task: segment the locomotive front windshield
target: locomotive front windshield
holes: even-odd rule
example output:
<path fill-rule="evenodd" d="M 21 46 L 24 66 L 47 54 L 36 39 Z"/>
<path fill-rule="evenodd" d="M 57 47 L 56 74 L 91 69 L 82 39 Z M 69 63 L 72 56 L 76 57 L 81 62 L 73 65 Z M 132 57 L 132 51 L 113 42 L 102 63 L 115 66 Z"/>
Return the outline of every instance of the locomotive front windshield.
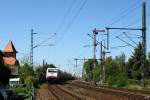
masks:
<path fill-rule="evenodd" d="M 57 72 L 59 70 L 55 70 L 49 69 L 48 72 L 53 73 Z"/>

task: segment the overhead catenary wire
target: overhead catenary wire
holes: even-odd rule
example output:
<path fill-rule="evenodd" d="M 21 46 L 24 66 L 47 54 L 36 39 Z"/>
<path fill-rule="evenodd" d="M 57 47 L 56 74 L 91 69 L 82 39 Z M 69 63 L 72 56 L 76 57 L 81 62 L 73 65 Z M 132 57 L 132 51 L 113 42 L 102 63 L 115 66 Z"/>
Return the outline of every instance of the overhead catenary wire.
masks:
<path fill-rule="evenodd" d="M 115 17 L 115 18 L 111 19 L 112 20 L 110 24 L 106 25 L 107 26 L 109 27 L 110 26 L 117 23 L 121 20 L 123 19 L 121 18 L 124 18 L 128 15 L 133 12 L 137 7 L 136 5 L 140 3 L 141 1 L 142 0 L 138 0 L 135 4 L 133 4 L 128 8 L 124 10 Z M 116 18 L 117 17 L 119 16 L 119 18 Z M 139 6 L 140 6 L 140 5 L 139 4 Z M 131 11 L 132 11 L 132 12 L 131 12 Z"/>
<path fill-rule="evenodd" d="M 114 19 L 110 24 L 106 25 L 109 26 L 117 23 L 122 20 L 122 18 L 126 17 L 126 16 L 130 14 L 128 13 L 132 13 L 137 7 L 136 5 L 138 5 L 141 1 L 142 0 L 138 0 L 137 2 L 132 5 L 128 8 L 124 10 L 118 15 L 117 16 L 117 17 L 120 16 L 117 20 L 115 17 L 115 21 Z M 124 26 L 126 27 L 131 26 L 133 24 L 139 22 L 137 21 L 141 19 L 141 17 L 137 19 L 128 25 Z M 122 30 L 118 30 L 114 33 L 116 34 L 120 32 Z M 115 38 L 119 36 L 115 35 Z M 139 4 L 139 6 L 140 6 L 140 5 Z"/>
<path fill-rule="evenodd" d="M 124 47 L 131 46 L 127 44 L 128 45 L 117 46 L 113 47 L 109 47 L 112 49 L 116 49 L 122 47 L 120 48 Z"/>
<path fill-rule="evenodd" d="M 135 44 L 138 45 L 133 39 L 126 34 L 126 32 L 123 32 L 124 35 L 131 41 Z"/>
<path fill-rule="evenodd" d="M 81 11 L 85 5 L 87 1 L 88 0 L 84 0 L 83 4 L 81 6 L 75 14 L 72 19 L 67 25 L 60 38 L 60 40 L 59 38 L 57 42 L 56 38 L 55 36 L 55 42 L 56 46 L 54 46 L 54 48 L 59 44 L 57 43 L 61 43 L 60 42 L 63 38 L 67 31 L 70 27 L 74 21 L 77 17 L 78 15 Z M 69 16 L 67 14 L 70 14 L 72 10 L 68 10 L 68 11 L 64 18 L 64 20 Z M 61 27 L 61 26 L 62 25 L 58 26 L 59 27 L 60 27 L 60 28 L 58 28 L 56 31 L 58 34 L 58 30 L 60 29 Z M 70 4 L 73 5 L 74 5 L 76 0 L 75 0 Z M 61 21 L 63 22 L 61 23 L 63 25 L 65 21 Z M 55 35 L 57 36 L 59 34 Z M 73 8 L 72 6 L 71 9 Z M 65 19 L 65 17 L 66 17 L 66 18 Z"/>
<path fill-rule="evenodd" d="M 136 19 L 127 25 L 126 25 L 122 27 L 127 27 L 131 26 L 140 21 L 142 20 L 139 20 L 143 18 L 140 17 Z M 116 30 L 118 31 L 114 32 L 116 34 L 117 34 L 122 30 Z M 148 17 L 150 14 L 149 12 L 146 16 Z M 115 35 L 115 37 L 116 39 L 116 36 L 119 36 L 121 34 L 117 35 Z M 142 35 L 138 35 L 136 36 L 140 36 Z"/>
<path fill-rule="evenodd" d="M 57 44 L 61 42 L 60 41 L 62 41 L 62 40 L 67 33 L 68 30 L 71 26 L 81 11 L 87 2 L 89 0 L 84 0 L 80 7 L 71 20 L 67 25 L 64 30 L 59 40 L 59 42 L 55 43 Z"/>
<path fill-rule="evenodd" d="M 117 38 L 123 42 L 134 48 L 135 48 L 133 45 L 124 40 L 117 36 L 115 37 Z"/>
<path fill-rule="evenodd" d="M 126 27 L 127 27 L 131 26 L 136 23 L 140 21 L 141 17 L 140 17 L 136 19 L 127 25 L 123 26 Z M 118 37 L 122 35 L 122 33 L 118 35 L 115 35 L 113 39 L 116 39 L 114 38 Z M 113 33 L 118 34 L 120 31 L 121 33 L 121 30 L 117 30 L 117 31 Z M 142 35 L 133 35 L 136 36 L 138 38 L 142 37 L 140 36 Z M 150 14 L 149 12 L 146 16 L 148 17 Z M 131 33 L 130 35 L 132 35 Z"/>
<path fill-rule="evenodd" d="M 67 12 L 62 19 L 62 20 L 58 26 L 55 32 L 56 34 L 54 42 L 55 40 L 55 43 L 56 45 L 58 32 L 64 24 L 67 18 L 70 14 L 73 8 L 73 7 L 77 0 L 73 0 L 70 5 L 67 11 Z M 55 65 L 55 56 L 56 50 L 56 46 L 54 46 L 53 53 L 54 63 Z"/>
<path fill-rule="evenodd" d="M 128 27 L 131 26 L 136 23 L 140 21 L 141 17 L 140 17 L 136 19 L 129 24 L 124 26 L 124 27 Z M 134 35 L 136 34 L 133 35 L 137 37 L 137 38 L 141 38 L 141 35 L 136 35 L 138 34 Z M 118 35 L 115 35 L 115 38 L 113 38 L 114 40 L 117 36 L 118 37 L 122 35 L 122 33 Z M 117 34 L 122 30 L 118 30 L 114 33 Z M 149 12 L 146 16 L 148 17 L 150 14 Z M 114 48 L 118 47 L 122 47 L 120 46 L 117 46 Z M 132 35 L 131 33 L 130 35 Z M 136 44 L 137 44 L 137 43 L 136 42 Z M 128 44 L 128 46 L 129 46 L 129 45 Z M 123 45 L 123 47 L 124 47 L 124 46 Z"/>
<path fill-rule="evenodd" d="M 56 31 L 56 33 L 59 31 L 64 24 L 67 18 L 71 12 L 77 0 L 73 0 L 70 5 L 67 12 L 63 18 L 61 22 L 57 28 Z"/>
<path fill-rule="evenodd" d="M 52 37 L 49 37 L 38 44 L 34 46 L 42 45 L 43 44 L 54 37 L 56 34 L 54 32 L 54 35 L 50 36 Z"/>

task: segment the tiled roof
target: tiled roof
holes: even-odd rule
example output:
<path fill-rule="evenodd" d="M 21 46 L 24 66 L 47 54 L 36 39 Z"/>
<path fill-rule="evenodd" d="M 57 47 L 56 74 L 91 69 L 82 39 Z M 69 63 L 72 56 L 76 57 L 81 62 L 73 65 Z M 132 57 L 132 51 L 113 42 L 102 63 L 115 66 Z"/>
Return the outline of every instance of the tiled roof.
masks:
<path fill-rule="evenodd" d="M 12 42 L 13 41 L 9 41 L 5 48 L 3 52 L 10 52 L 17 53 L 17 52 Z"/>
<path fill-rule="evenodd" d="M 4 63 L 8 65 L 15 65 L 17 60 L 15 58 L 11 57 L 3 57 Z"/>

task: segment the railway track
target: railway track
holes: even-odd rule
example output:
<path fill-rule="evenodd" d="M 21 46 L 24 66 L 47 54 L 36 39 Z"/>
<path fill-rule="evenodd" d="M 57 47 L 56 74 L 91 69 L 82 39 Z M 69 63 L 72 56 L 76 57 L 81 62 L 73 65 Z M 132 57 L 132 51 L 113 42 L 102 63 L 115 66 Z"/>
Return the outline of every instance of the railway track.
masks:
<path fill-rule="evenodd" d="M 123 98 L 127 100 L 150 100 L 150 95 L 148 94 L 136 93 L 127 91 L 123 91 L 119 90 L 106 88 L 98 87 L 94 87 L 88 84 L 81 82 L 78 81 L 74 82 L 70 82 L 70 84 L 77 86 L 81 88 L 86 88 L 88 90 L 92 90 L 98 92 L 105 93 L 103 94 L 108 94 Z"/>
<path fill-rule="evenodd" d="M 48 89 L 48 85 L 47 84 L 43 84 L 40 90 L 37 91 L 35 100 L 56 100 L 58 99 L 54 96 L 53 95 Z"/>
<path fill-rule="evenodd" d="M 54 95 L 56 99 L 57 97 L 57 100 L 88 100 L 88 98 L 87 97 L 76 94 L 64 88 L 59 85 L 49 85 L 48 90 L 49 88 L 49 90 L 53 95 L 53 97 Z"/>

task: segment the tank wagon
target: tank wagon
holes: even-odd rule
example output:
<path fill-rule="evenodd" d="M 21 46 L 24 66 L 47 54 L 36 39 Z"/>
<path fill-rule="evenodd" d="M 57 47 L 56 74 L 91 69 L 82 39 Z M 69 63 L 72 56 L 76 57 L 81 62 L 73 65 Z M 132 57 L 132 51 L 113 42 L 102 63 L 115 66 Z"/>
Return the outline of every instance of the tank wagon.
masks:
<path fill-rule="evenodd" d="M 64 82 L 65 81 L 74 79 L 70 73 L 64 72 L 57 68 L 47 68 L 46 75 L 46 80 L 49 82 Z"/>

